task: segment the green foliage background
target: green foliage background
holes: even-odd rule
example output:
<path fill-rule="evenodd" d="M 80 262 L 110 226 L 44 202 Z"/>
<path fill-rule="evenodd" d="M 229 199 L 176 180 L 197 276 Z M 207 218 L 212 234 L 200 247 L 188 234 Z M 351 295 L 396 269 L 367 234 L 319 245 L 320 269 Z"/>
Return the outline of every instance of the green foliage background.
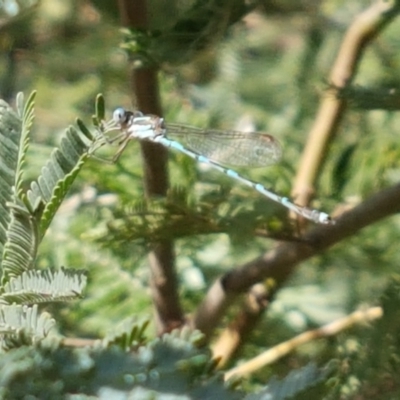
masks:
<path fill-rule="evenodd" d="M 194 309 L 217 276 L 273 247 L 276 241 L 255 236 L 254 231 L 267 227 L 273 231 L 287 229 L 284 209 L 213 171 L 197 165 L 183 155 L 171 153 L 169 164 L 172 188 L 167 203 L 155 201 L 150 208 L 143 203 L 142 165 L 138 145 L 131 143 L 116 166 L 93 159 L 86 164 L 67 199 L 54 219 L 40 250 L 37 267 L 42 268 L 65 266 L 88 270 L 89 282 L 85 298 L 72 304 L 49 306 L 61 333 L 69 336 L 100 337 L 116 323 L 130 316 L 150 316 L 152 308 L 148 287 L 148 242 L 155 238 L 175 238 L 181 299 L 188 314 Z M 284 155 L 281 164 L 265 169 L 243 171 L 248 176 L 283 194 L 289 194 L 300 155 L 318 106 L 320 96 L 327 88 L 327 79 L 345 30 L 356 14 L 368 6 L 369 1 L 350 2 L 328 0 L 305 2 L 301 11 L 290 2 L 264 2 L 259 8 L 231 26 L 226 35 L 206 37 L 203 53 L 180 39 L 164 48 L 158 43 L 152 51 L 161 58 L 160 91 L 166 120 L 198 126 L 244 129 L 250 127 L 273 134 L 284 146 Z M 34 0 L 1 2 L 0 14 L 5 23 L 1 26 L 0 55 L 0 97 L 12 103 L 17 92 L 37 90 L 35 121 L 25 176 L 26 183 L 35 177 L 65 128 L 78 116 L 90 127 L 95 94 L 104 93 L 108 117 L 116 106 L 132 107 L 128 84 L 129 59 L 119 46 L 122 41 L 118 12 L 113 2 L 91 1 Z M 304 262 L 277 296 L 260 325 L 245 345 L 235 362 L 255 356 L 265 349 L 304 331 L 346 315 L 358 307 L 378 304 L 399 272 L 400 258 L 399 248 L 400 218 L 394 216 L 366 229 L 320 256 Z M 380 109 L 362 110 L 354 101 L 331 148 L 318 186 L 315 206 L 327 212 L 340 205 L 353 204 L 399 181 L 400 148 L 398 139 L 399 113 Z M 395 20 L 373 43 L 367 52 L 356 78 L 358 88 L 398 88 L 400 60 L 399 20 Z M 248 387 L 253 389 L 275 374 L 284 374 L 311 359 L 323 363 L 336 356 L 342 360 L 355 358 L 351 344 L 362 348 L 366 326 L 342 334 L 339 338 L 316 341 L 252 377 Z M 152 26 L 160 30 L 173 25 L 195 1 L 154 1 L 149 3 Z M 340 396 L 351 396 L 360 388 L 343 372 Z M 375 392 L 374 376 L 365 398 Z M 364 365 L 372 361 L 360 351 Z M 106 149 L 101 155 L 110 158 L 113 151 Z M 190 42 L 190 32 L 178 32 Z M 387 385 L 398 383 L 390 379 Z"/>

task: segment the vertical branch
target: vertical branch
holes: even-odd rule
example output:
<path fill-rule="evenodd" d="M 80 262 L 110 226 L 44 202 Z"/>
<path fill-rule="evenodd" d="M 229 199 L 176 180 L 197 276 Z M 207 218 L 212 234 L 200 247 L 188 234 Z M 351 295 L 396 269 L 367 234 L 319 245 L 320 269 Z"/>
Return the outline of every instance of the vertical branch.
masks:
<path fill-rule="evenodd" d="M 173 243 L 169 241 L 153 244 L 153 249 L 149 257 L 151 273 L 151 280 L 150 284 L 156 313 L 156 327 L 159 334 L 166 332 L 181 325 L 183 321 L 183 316 L 178 296 L 177 279 L 174 264 L 174 254 Z M 168 188 L 167 151 L 157 144 L 140 142 L 143 159 L 146 197 L 159 196 L 165 196 Z M 136 98 L 137 107 L 143 112 L 162 116 L 162 111 L 159 93 L 157 71 L 156 67 L 143 67 L 139 69 L 132 69 L 130 79 L 133 94 Z M 146 0 L 118 0 L 122 24 L 126 27 L 145 30 L 148 26 Z"/>
<path fill-rule="evenodd" d="M 314 125 L 311 129 L 306 146 L 303 153 L 293 189 L 292 194 L 298 204 L 304 206 L 308 205 L 314 193 L 314 186 L 318 177 L 330 143 L 337 131 L 346 107 L 345 100 L 336 97 L 329 91 L 323 99 L 317 114 Z M 399 1 L 393 1 L 377 0 L 372 6 L 358 16 L 347 31 L 330 75 L 329 81 L 332 86 L 338 88 L 343 88 L 350 84 L 358 68 L 363 51 L 371 41 L 399 12 Z"/>

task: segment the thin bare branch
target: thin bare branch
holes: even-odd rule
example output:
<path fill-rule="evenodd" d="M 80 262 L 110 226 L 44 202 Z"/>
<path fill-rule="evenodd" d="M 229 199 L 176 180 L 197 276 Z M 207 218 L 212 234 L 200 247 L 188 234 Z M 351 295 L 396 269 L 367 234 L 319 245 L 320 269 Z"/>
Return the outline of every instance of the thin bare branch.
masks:
<path fill-rule="evenodd" d="M 174 262 L 174 250 L 172 241 L 165 241 L 153 244 L 153 250 L 149 256 L 151 273 L 150 285 L 152 290 L 152 296 L 156 311 L 156 327 L 159 334 L 169 331 L 182 325 L 184 318 L 178 295 L 178 286 Z M 157 144 L 140 142 L 144 164 L 144 178 L 147 197 L 158 196 L 166 196 L 168 186 L 167 151 Z M 162 112 L 159 93 L 157 69 L 149 67 L 143 67 L 139 69 L 133 69 L 131 73 L 131 80 L 132 92 L 136 98 L 137 107 L 143 112 L 161 116 Z M 147 7 L 146 0 L 131 1 L 127 0 L 119 0 L 119 7 L 123 25 L 128 27 L 145 29 L 147 25 Z"/>
<path fill-rule="evenodd" d="M 237 378 L 249 375 L 250 374 L 267 365 L 272 363 L 293 351 L 299 346 L 323 337 L 333 336 L 357 324 L 369 322 L 382 317 L 383 311 L 381 307 L 373 307 L 366 310 L 362 310 L 356 311 L 349 315 L 340 319 L 339 319 L 317 329 L 305 332 L 264 352 L 251 360 L 239 366 L 228 371 L 225 375 L 225 379 L 227 380 L 234 376 Z"/>

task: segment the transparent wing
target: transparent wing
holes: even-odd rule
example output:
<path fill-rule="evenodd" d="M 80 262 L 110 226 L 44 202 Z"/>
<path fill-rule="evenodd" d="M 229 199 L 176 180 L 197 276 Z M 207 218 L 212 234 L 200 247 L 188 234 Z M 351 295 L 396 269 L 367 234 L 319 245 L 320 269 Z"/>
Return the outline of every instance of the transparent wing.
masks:
<path fill-rule="evenodd" d="M 279 161 L 282 154 L 282 150 L 278 141 L 270 135 L 256 132 L 225 131 L 221 130 L 203 129 L 178 124 L 166 123 L 165 125 L 168 137 L 176 137 L 178 141 L 185 145 L 194 152 L 218 163 L 235 166 L 241 166 L 260 167 L 270 165 Z"/>

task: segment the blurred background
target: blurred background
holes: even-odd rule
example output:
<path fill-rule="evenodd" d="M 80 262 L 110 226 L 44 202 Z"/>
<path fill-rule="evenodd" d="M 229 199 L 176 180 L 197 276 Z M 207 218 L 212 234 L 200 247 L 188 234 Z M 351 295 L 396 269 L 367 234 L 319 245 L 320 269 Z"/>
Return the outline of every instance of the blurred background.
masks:
<path fill-rule="evenodd" d="M 277 166 L 240 172 L 279 193 L 289 196 L 299 159 L 322 94 L 329 88 L 328 76 L 344 34 L 353 19 L 369 5 L 370 1 L 262 1 L 248 11 L 243 9 L 245 2 L 235 0 L 229 3 L 230 14 L 223 12 L 224 2 L 209 2 L 211 18 L 196 0 L 148 1 L 150 33 L 122 33 L 117 2 L 73 0 L 0 1 L 0 97 L 13 104 L 17 92 L 37 90 L 34 126 L 28 160 L 27 181 L 36 177 L 62 133 L 78 116 L 90 127 L 96 94 L 101 93 L 105 96 L 108 118 L 116 106 L 135 108 L 128 82 L 130 69 L 153 62 L 160 66 L 160 94 L 166 120 L 195 126 L 268 132 L 280 141 L 284 149 L 283 160 Z M 154 202 L 151 207 L 143 203 L 142 165 L 138 144 L 131 143 L 116 166 L 90 159 L 76 182 L 73 191 L 57 216 L 41 249 L 39 267 L 73 267 L 89 269 L 87 296 L 82 301 L 53 308 L 63 334 L 97 338 L 111 325 L 130 315 L 151 315 L 151 302 L 148 286 L 148 244 L 152 239 L 175 238 L 181 300 L 187 313 L 192 312 L 216 277 L 272 248 L 276 240 L 264 236 L 264 231 L 290 237 L 294 230 L 288 223 L 284 209 L 234 181 L 179 154 L 170 152 L 171 202 Z M 393 273 L 398 273 L 400 262 L 399 244 L 400 216 L 394 216 L 368 228 L 325 253 L 303 263 L 277 296 L 267 313 L 237 357 L 247 359 L 265 349 L 304 331 L 346 315 L 361 306 L 375 305 Z M 319 181 L 314 206 L 327 212 L 355 204 L 399 180 L 398 114 L 384 102 L 386 93 L 397 93 L 399 84 L 400 24 L 396 19 L 379 36 L 366 51 L 352 89 L 348 92 L 350 107 L 332 144 Z M 262 371 L 252 382 L 265 382 L 266 376 L 300 364 L 307 359 L 328 360 L 339 351 L 352 352 L 350 344 L 361 339 L 356 329 L 336 341 L 322 340 L 300 348 L 297 353 L 282 360 L 270 371 Z M 112 158 L 113 150 L 107 148 L 102 156 Z"/>

